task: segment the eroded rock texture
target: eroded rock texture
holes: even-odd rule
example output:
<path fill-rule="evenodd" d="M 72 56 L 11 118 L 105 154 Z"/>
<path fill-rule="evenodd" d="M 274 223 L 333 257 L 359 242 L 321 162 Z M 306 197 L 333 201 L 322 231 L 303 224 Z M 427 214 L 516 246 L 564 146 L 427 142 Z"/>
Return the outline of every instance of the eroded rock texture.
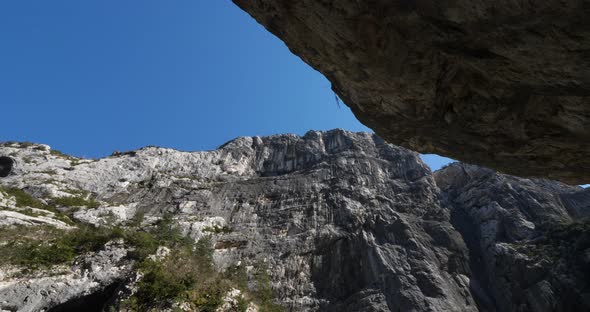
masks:
<path fill-rule="evenodd" d="M 588 226 L 571 222 L 588 216 L 588 191 L 545 180 L 530 180 L 499 174 L 491 170 L 475 166 L 456 163 L 434 173 L 436 181 L 452 212 L 452 222 L 465 240 L 470 251 L 470 258 L 473 275 L 472 279 L 478 282 L 474 294 L 484 311 L 585 311 L 590 309 L 590 258 L 586 253 L 590 252 L 590 235 Z"/>
<path fill-rule="evenodd" d="M 590 229 L 557 236 L 552 230 L 564 222 L 569 224 L 589 214 L 588 191 L 556 182 L 515 178 L 470 165 L 454 164 L 433 174 L 414 152 L 386 143 L 375 135 L 334 130 L 327 132 L 310 131 L 305 136 L 287 135 L 238 138 L 210 152 L 182 152 L 170 149 L 150 147 L 93 161 L 64 156 L 41 146 L 4 145 L 0 153 L 13 155 L 18 164 L 11 176 L 0 180 L 1 186 L 20 188 L 41 199 L 64 196 L 86 191 L 96 195 L 101 207 L 78 209 L 72 216 L 79 222 L 106 226 L 124 224 L 138 214 L 145 214 L 144 225 L 148 226 L 166 214 L 172 214 L 174 222 L 184 234 L 195 239 L 210 235 L 215 247 L 214 260 L 219 270 L 261 262 L 266 264 L 278 302 L 289 311 L 582 311 L 590 309 L 588 279 L 590 267 Z M 31 292 L 40 293 L 45 286 L 50 296 L 35 298 L 35 308 L 69 307 L 102 298 L 115 281 L 122 289 L 133 276 L 128 263 L 117 258 L 113 266 L 105 266 L 109 284 L 95 271 L 88 275 L 62 275 L 47 271 L 48 277 L 29 280 L 0 266 L 0 310 L 27 311 L 30 302 L 17 295 L 25 285 L 34 284 Z M 40 222 L 13 216 L 21 212 L 9 196 L 0 192 L 0 210 L 8 210 L 12 217 L 0 226 Z M 62 285 L 73 285 L 63 297 L 55 295 Z M 76 286 L 80 279 L 94 286 Z"/>
<path fill-rule="evenodd" d="M 291 51 L 327 77 L 332 83 L 333 89 L 353 111 L 359 120 L 389 142 L 422 152 L 435 153 L 517 175 L 549 178 L 573 184 L 581 184 L 590 182 L 590 110 L 587 102 L 590 91 L 590 24 L 587 17 L 590 13 L 590 2 L 581 0 L 551 1 L 470 1 L 466 0 L 446 1 L 352 1 L 232 0 L 288 45 Z"/>

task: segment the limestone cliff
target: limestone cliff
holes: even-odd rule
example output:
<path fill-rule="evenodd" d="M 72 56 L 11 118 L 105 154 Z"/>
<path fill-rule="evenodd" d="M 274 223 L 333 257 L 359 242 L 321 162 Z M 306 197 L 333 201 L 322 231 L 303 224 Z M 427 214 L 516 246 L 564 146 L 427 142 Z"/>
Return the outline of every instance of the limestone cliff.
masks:
<path fill-rule="evenodd" d="M 166 218 L 195 244 L 207 239 L 215 249 L 212 255 L 216 270 L 227 273 L 242 268 L 247 273 L 262 263 L 275 303 L 290 311 L 579 311 L 590 307 L 588 286 L 581 272 L 588 272 L 590 247 L 584 222 L 577 224 L 575 246 L 560 244 L 560 224 L 580 220 L 589 213 L 587 191 L 552 181 L 520 179 L 473 166 L 454 164 L 433 174 L 420 160 L 418 154 L 387 143 L 374 135 L 335 130 L 326 132 L 309 131 L 305 136 L 287 135 L 239 138 L 209 152 L 183 152 L 163 148 L 149 147 L 96 160 L 73 158 L 37 144 L 5 143 L 0 148 L 0 154 L 16 160 L 9 176 L 0 179 L 0 229 L 27 227 L 34 234 L 48 227 L 72 232 L 86 224 L 119 231 L 134 227 L 133 236 L 114 236 L 104 247 L 80 248 L 73 262 L 27 271 L 24 263 L 4 263 L 0 268 L 0 311 L 36 311 L 44 308 L 56 311 L 73 311 L 87 305 L 124 310 L 124 303 L 148 276 L 128 241 Z M 206 311 L 200 298 L 184 294 L 158 306 L 159 310 L 178 308 L 190 311 Z M 227 293 L 226 303 L 216 306 L 217 311 L 231 311 L 231 296 L 259 287 L 246 273 L 246 281 Z M 182 255 L 161 246 L 149 259 L 182 259 Z M 269 310 L 253 297 L 244 296 L 253 303 L 241 306 L 243 311 Z M 14 237 L 2 237 L 6 245 Z"/>

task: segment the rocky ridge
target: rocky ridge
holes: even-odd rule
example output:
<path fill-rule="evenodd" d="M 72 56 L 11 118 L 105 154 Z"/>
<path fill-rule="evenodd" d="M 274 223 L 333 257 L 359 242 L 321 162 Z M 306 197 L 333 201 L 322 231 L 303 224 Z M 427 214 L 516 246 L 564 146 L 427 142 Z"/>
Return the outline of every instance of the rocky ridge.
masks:
<path fill-rule="evenodd" d="M 67 231 L 88 224 L 105 228 L 116 226 L 126 228 L 139 221 L 139 228 L 148 228 L 167 217 L 181 233 L 196 243 L 208 238 L 215 251 L 211 255 L 217 271 L 226 272 L 242 267 L 246 272 L 262 263 L 276 303 L 290 311 L 579 311 L 590 308 L 590 291 L 584 277 L 590 264 L 590 232 L 579 221 L 588 215 L 588 191 L 556 182 L 517 178 L 474 166 L 455 163 L 433 174 L 414 152 L 387 143 L 372 134 L 335 130 L 326 132 L 309 131 L 305 136 L 287 135 L 239 138 L 209 152 L 184 152 L 163 148 L 149 147 L 96 160 L 73 158 L 39 144 L 5 143 L 0 148 L 0 154 L 17 160 L 9 176 L 0 179 L 0 229 L 20 226 L 27 228 L 52 227 Z M 132 256 L 133 248 L 121 240 L 112 240 L 100 249 L 79 255 L 73 263 L 27 273 L 20 265 L 0 264 L 0 311 L 70 311 L 98 300 L 106 307 L 119 309 L 142 278 Z M 257 285 L 249 280 L 245 289 L 230 288 L 217 311 L 232 311 L 241 299 L 239 294 Z M 199 310 L 198 303 L 169 300 L 167 309 Z M 25 206 L 14 189 L 23 191 L 44 205 Z M 246 311 L 266 310 L 254 301 L 241 307 Z M 163 246 L 152 259 L 166 259 L 171 253 Z"/>

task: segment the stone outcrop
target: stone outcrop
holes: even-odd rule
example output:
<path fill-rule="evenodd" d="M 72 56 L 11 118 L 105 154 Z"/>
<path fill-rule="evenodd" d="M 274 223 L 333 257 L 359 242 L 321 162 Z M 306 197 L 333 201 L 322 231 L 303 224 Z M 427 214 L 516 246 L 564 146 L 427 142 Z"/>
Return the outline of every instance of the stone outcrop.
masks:
<path fill-rule="evenodd" d="M 454 164 L 433 174 L 416 153 L 387 143 L 375 135 L 334 130 L 326 132 L 309 131 L 305 136 L 287 135 L 237 138 L 209 152 L 182 152 L 170 149 L 150 147 L 97 160 L 78 159 L 36 146 L 3 145 L 0 152 L 15 158 L 18 164 L 11 175 L 0 180 L 0 186 L 22 189 L 41 200 L 87 192 L 94 195 L 100 204 L 95 208 L 81 208 L 70 214 L 78 222 L 106 226 L 125 223 L 140 214 L 145 216 L 142 223 L 146 228 L 165 215 L 171 215 L 176 226 L 186 235 L 195 239 L 210 237 L 215 247 L 213 258 L 218 270 L 265 263 L 277 301 L 289 311 L 551 311 L 581 311 L 590 307 L 588 287 L 582 273 L 590 266 L 590 257 L 571 257 L 574 251 L 579 254 L 590 253 L 590 246 L 578 239 L 576 245 L 557 244 L 553 229 L 563 222 L 571 223 L 589 214 L 588 193 L 580 188 L 544 180 L 521 179 L 474 166 Z M 10 275 L 0 282 L 0 309 L 26 311 L 27 303 L 14 294 L 19 292 L 18 286 L 32 281 Z M 73 295 L 44 301 L 36 307 L 48 308 L 80 305 L 94 291 L 99 299 L 112 283 L 97 282 L 92 291 L 81 288 Z M 115 279 L 120 284 L 132 279 L 134 273 L 121 269 Z M 575 236 L 583 238 L 586 232 L 581 227 Z M 126 261 L 113 267 L 129 267 Z"/>
<path fill-rule="evenodd" d="M 421 152 L 438 154 L 520 176 L 548 178 L 574 184 L 590 183 L 590 117 L 588 106 L 590 91 L 590 59 L 587 52 L 590 48 L 589 2 L 576 0 L 550 1 L 353 1 L 232 0 L 283 41 L 291 51 L 332 81 L 332 88 L 352 110 L 359 120 L 389 142 Z"/>
<path fill-rule="evenodd" d="M 455 163 L 433 174 L 452 212 L 452 222 L 462 235 L 470 251 L 471 266 L 474 270 L 472 278 L 477 282 L 482 295 L 477 294 L 482 310 L 489 311 L 584 311 L 590 308 L 590 258 L 586 256 L 590 249 L 590 234 L 588 224 L 582 225 L 571 222 L 584 218 L 588 213 L 588 191 L 545 180 L 530 180 L 499 174 L 491 170 L 471 165 Z"/>
<path fill-rule="evenodd" d="M 26 278 L 15 276 L 9 276 L 5 277 L 0 274 L 0 311 L 9 311 L 30 312 L 44 311 L 51 306 L 53 312 L 66 311 L 101 311 L 109 298 L 113 296 L 116 288 L 123 278 L 131 272 L 131 263 L 125 257 L 128 251 L 115 242 L 106 244 L 104 249 L 96 254 L 86 255 L 70 268 L 64 267 L 46 272 L 43 276 Z"/>

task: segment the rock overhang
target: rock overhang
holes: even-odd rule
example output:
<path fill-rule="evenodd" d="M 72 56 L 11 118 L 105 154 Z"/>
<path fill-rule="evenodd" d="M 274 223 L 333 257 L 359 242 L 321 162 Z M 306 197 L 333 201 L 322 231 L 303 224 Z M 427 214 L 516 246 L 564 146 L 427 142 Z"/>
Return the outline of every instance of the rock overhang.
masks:
<path fill-rule="evenodd" d="M 590 6 L 582 1 L 536 1 L 525 3 L 518 1 L 381 1 L 361 2 L 349 0 L 335 2 L 272 0 L 234 0 L 234 2 L 287 44 L 290 50 L 329 79 L 333 89 L 352 110 L 358 119 L 387 141 L 420 152 L 438 154 L 520 176 L 549 178 L 572 184 L 589 183 L 590 176 L 590 108 L 587 104 L 590 94 L 590 25 L 586 17 L 590 12 Z"/>

